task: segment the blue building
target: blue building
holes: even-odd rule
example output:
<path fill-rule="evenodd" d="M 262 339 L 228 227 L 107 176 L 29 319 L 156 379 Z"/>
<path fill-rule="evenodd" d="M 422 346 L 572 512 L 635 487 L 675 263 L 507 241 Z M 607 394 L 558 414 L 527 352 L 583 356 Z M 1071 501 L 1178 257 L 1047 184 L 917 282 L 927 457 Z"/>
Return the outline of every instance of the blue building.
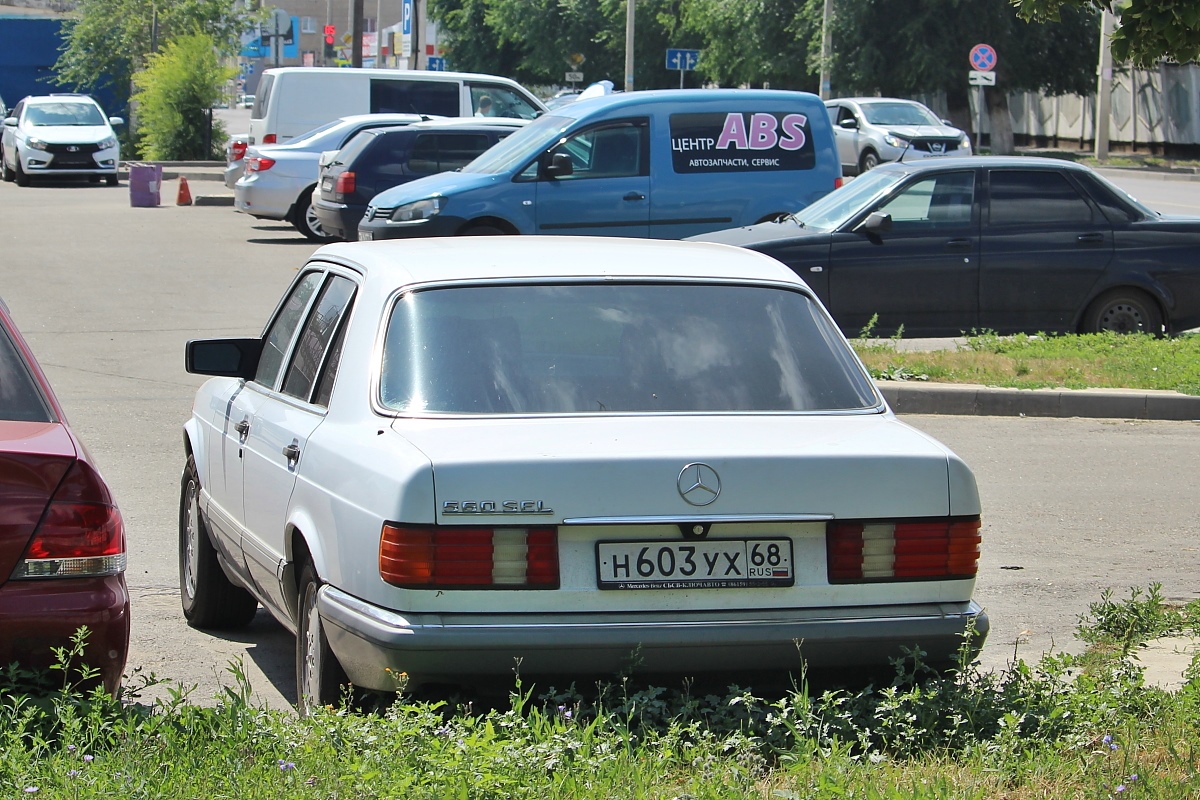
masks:
<path fill-rule="evenodd" d="M 0 96 L 8 108 L 27 95 L 41 95 L 69 90 L 53 82 L 54 68 L 62 46 L 62 16 L 52 12 L 0 4 Z M 114 102 L 109 92 L 94 92 L 94 96 L 109 115 L 125 115 L 125 109 L 112 108 Z"/>

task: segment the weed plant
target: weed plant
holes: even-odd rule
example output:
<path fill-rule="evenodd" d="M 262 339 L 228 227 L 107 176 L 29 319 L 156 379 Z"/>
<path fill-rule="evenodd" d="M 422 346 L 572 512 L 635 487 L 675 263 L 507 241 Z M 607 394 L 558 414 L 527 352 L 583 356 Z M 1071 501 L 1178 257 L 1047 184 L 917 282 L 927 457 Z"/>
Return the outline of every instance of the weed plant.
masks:
<path fill-rule="evenodd" d="M 673 691 L 620 679 L 584 694 L 573 687 L 537 693 L 516 676 L 508 708 L 482 711 L 440 702 L 417 702 L 402 694 L 381 714 L 361 714 L 332 706 L 305 718 L 253 705 L 251 689 L 238 664 L 230 665 L 231 684 L 215 707 L 193 705 L 182 688 L 149 705 L 138 702 L 139 692 L 157 681 L 153 676 L 136 679 L 120 698 L 81 690 L 65 670 L 59 689 L 30 691 L 26 675 L 13 670 L 0 680 L 0 796 L 7 798 L 272 798 L 879 798 L 1194 798 L 1200 795 L 1200 671 L 1194 663 L 1182 688 L 1173 692 L 1146 685 L 1132 653 L 1148 636 L 1193 631 L 1200 617 L 1198 604 L 1174 608 L 1152 586 L 1118 602 L 1107 593 L 1080 622 L 1081 635 L 1094 644 L 1107 644 L 1103 657 L 1081 658 L 1055 653 L 1030 666 L 1019 660 L 1002 672 L 982 672 L 966 663 L 940 676 L 926 666 L 919 651 L 898 662 L 891 685 L 810 693 L 804 680 L 782 697 L 758 697 L 731 685 L 724 693 L 696 695 L 688 683 Z"/>
<path fill-rule="evenodd" d="M 872 338 L 873 320 L 851 343 L 876 380 L 924 380 L 952 383 L 969 383 L 1018 388 L 1121 388 L 1176 391 L 1200 396 L 1200 336 L 1192 334 L 1169 338 L 1159 338 L 1146 334 L 1013 335 L 1003 337 L 987 331 L 967 333 L 953 350 L 925 351 L 900 350 L 902 332 L 889 339 Z"/>

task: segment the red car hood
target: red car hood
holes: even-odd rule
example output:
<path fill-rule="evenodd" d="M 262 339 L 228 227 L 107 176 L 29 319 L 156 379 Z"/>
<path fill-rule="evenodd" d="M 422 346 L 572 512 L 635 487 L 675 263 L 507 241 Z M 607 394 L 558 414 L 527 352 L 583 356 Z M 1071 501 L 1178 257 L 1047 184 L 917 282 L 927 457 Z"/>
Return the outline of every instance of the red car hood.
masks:
<path fill-rule="evenodd" d="M 78 455 L 75 441 L 65 426 L 59 423 L 29 422 L 0 420 L 0 586 L 7 581 L 60 482 Z"/>

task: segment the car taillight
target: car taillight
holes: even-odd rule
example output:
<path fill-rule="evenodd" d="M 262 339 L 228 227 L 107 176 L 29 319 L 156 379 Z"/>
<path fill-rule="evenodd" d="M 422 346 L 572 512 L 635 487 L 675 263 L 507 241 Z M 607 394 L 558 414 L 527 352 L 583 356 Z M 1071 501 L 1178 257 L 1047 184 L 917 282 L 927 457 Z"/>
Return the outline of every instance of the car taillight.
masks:
<path fill-rule="evenodd" d="M 275 144 L 277 141 L 277 135 L 273 133 L 269 133 L 264 135 L 261 144 Z"/>
<path fill-rule="evenodd" d="M 237 140 L 231 143 L 231 153 L 230 162 L 243 159 L 248 145 L 247 142 L 241 140 Z"/>
<path fill-rule="evenodd" d="M 11 579 L 91 577 L 120 574 L 126 568 L 126 553 L 123 520 L 100 476 L 88 463 L 76 461 L 53 496 L 22 557 L 12 574 Z"/>
<path fill-rule="evenodd" d="M 254 156 L 246 159 L 245 168 L 246 172 L 255 172 L 264 171 L 270 169 L 276 162 L 275 160 L 267 157 Z"/>
<path fill-rule="evenodd" d="M 345 171 L 338 175 L 335 186 L 335 192 L 342 195 L 354 194 L 356 187 L 356 176 L 354 172 L 350 171 Z"/>
<path fill-rule="evenodd" d="M 952 579 L 973 577 L 977 574 L 981 539 L 979 518 L 896 522 L 832 522 L 828 524 L 826 538 L 829 583 L 856 583 L 878 581 Z"/>
<path fill-rule="evenodd" d="M 844 184 L 844 178 L 840 176 L 835 178 L 834 185 L 834 189 L 841 188 Z"/>
<path fill-rule="evenodd" d="M 557 533 L 554 527 L 502 528 L 385 525 L 382 529 L 379 557 L 380 575 L 386 583 L 405 588 L 520 588 L 557 589 L 559 584 Z"/>

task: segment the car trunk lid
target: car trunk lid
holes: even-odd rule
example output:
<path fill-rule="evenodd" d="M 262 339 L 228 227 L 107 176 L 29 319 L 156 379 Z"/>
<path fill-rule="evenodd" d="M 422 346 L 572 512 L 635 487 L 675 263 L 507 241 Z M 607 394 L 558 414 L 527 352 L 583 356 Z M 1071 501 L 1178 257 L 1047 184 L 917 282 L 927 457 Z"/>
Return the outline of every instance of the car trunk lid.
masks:
<path fill-rule="evenodd" d="M 23 554 L 55 491 L 77 456 L 73 440 L 63 425 L 56 423 L 13 421 L 0 421 L 0 586 L 6 582 Z"/>

